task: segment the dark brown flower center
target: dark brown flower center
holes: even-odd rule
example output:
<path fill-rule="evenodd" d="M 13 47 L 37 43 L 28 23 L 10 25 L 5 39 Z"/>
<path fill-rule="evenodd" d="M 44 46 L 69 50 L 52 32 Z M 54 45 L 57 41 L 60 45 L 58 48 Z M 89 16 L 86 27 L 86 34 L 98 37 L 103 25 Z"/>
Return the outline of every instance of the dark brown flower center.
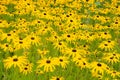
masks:
<path fill-rule="evenodd" d="M 73 20 L 70 20 L 70 22 L 73 22 Z"/>
<path fill-rule="evenodd" d="M 60 62 L 63 62 L 63 59 L 59 59 Z"/>
<path fill-rule="evenodd" d="M 11 36 L 11 34 L 7 34 L 7 36 Z"/>
<path fill-rule="evenodd" d="M 36 38 L 32 37 L 31 36 L 31 40 L 34 40 Z"/>
<path fill-rule="evenodd" d="M 30 3 L 27 3 L 27 5 L 30 5 Z"/>
<path fill-rule="evenodd" d="M 39 23 L 40 23 L 40 21 L 36 21 Z"/>
<path fill-rule="evenodd" d="M 6 47 L 8 47 L 8 44 L 6 44 Z"/>
<path fill-rule="evenodd" d="M 70 37 L 70 35 L 67 35 L 67 37 Z"/>
<path fill-rule="evenodd" d="M 69 15 L 65 15 L 68 17 L 69 17 Z"/>
<path fill-rule="evenodd" d="M 53 36 L 56 38 L 57 40 L 57 36 Z"/>
<path fill-rule="evenodd" d="M 14 62 L 18 61 L 18 58 L 14 58 L 13 60 Z"/>
<path fill-rule="evenodd" d="M 104 34 L 107 35 L 106 31 Z"/>
<path fill-rule="evenodd" d="M 116 56 L 116 54 L 112 54 L 115 56 Z"/>
<path fill-rule="evenodd" d="M 61 80 L 58 78 L 56 78 L 56 80 Z"/>
<path fill-rule="evenodd" d="M 61 45 L 63 44 L 59 42 L 59 45 Z"/>
<path fill-rule="evenodd" d="M 101 67 L 102 66 L 99 62 L 97 65 L 97 66 Z"/>
<path fill-rule="evenodd" d="M 77 50 L 73 49 L 72 52 L 77 52 Z"/>
<path fill-rule="evenodd" d="M 48 63 L 48 64 L 52 62 L 49 60 L 47 60 L 46 63 Z"/>
<path fill-rule="evenodd" d="M 109 44 L 111 41 L 108 41 Z"/>
<path fill-rule="evenodd" d="M 83 65 L 85 65 L 87 64 L 83 62 Z"/>
<path fill-rule="evenodd" d="M 115 7 L 118 8 L 118 6 Z"/>
<path fill-rule="evenodd" d="M 21 44 L 24 42 L 20 41 L 18 42 Z"/>
<path fill-rule="evenodd" d="M 78 58 L 78 60 L 81 60 L 81 58 Z"/>
<path fill-rule="evenodd" d="M 46 13 L 43 14 L 46 15 Z"/>
<path fill-rule="evenodd" d="M 109 45 L 105 44 L 103 45 L 107 46 Z"/>
<path fill-rule="evenodd" d="M 86 47 L 86 45 L 82 46 L 85 47 Z"/>
<path fill-rule="evenodd" d="M 113 59 L 115 57 L 110 57 L 110 59 Z"/>
<path fill-rule="evenodd" d="M 118 22 L 115 22 L 115 24 L 118 24 Z"/>
<path fill-rule="evenodd" d="M 24 70 L 27 70 L 29 68 L 25 67 Z"/>

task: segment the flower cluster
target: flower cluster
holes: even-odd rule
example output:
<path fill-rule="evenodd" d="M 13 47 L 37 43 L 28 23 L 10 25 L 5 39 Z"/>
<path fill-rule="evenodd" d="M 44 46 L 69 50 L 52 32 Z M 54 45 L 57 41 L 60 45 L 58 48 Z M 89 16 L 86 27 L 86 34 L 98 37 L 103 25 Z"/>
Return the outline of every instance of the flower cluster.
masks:
<path fill-rule="evenodd" d="M 4 77 L 0 78 L 15 80 L 17 76 L 17 78 L 21 80 L 39 80 L 37 79 L 44 80 L 97 80 L 119 80 L 120 78 L 119 64 L 120 64 L 120 35 L 120 0 L 105 0 L 107 1 L 101 0 L 0 0 L 0 57 L 3 64 L 0 64 L 0 66 L 3 66 L 2 70 L 1 70 Z M 8 73 L 12 72 L 12 74 Z M 15 75 L 16 77 L 12 77 Z"/>

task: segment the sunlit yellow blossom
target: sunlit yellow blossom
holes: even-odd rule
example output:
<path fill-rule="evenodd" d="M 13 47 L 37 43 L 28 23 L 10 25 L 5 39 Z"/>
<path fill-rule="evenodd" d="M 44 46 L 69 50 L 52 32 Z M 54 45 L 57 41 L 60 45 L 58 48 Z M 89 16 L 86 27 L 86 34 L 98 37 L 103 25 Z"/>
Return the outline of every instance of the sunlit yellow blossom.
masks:
<path fill-rule="evenodd" d="M 63 56 L 59 56 L 61 57 L 55 58 L 56 64 L 61 66 L 62 68 L 66 68 L 68 63 L 69 63 L 68 58 Z"/>
<path fill-rule="evenodd" d="M 28 63 L 24 64 L 24 65 L 20 67 L 20 72 L 26 75 L 29 73 L 33 72 L 32 71 L 33 64 L 31 63 Z"/>
<path fill-rule="evenodd" d="M 53 77 L 49 80 L 64 80 L 64 78 L 62 77 Z"/>
<path fill-rule="evenodd" d="M 112 52 L 114 53 L 105 53 L 103 57 L 103 60 L 109 62 L 107 63 L 111 63 L 111 64 L 119 62 L 120 56 L 120 54 L 118 53 Z"/>
<path fill-rule="evenodd" d="M 106 52 L 108 50 L 109 51 L 113 49 L 114 49 L 115 43 L 115 41 L 107 40 L 109 41 L 104 41 L 100 43 L 99 48 L 104 49 Z"/>
<path fill-rule="evenodd" d="M 50 72 L 48 71 L 53 72 L 55 69 L 55 64 L 56 66 L 54 59 L 49 57 L 48 59 L 46 58 L 44 58 L 40 60 L 36 63 L 40 64 L 37 66 L 39 68 L 44 67 L 44 71 L 46 72 Z"/>
<path fill-rule="evenodd" d="M 110 72 L 110 74 L 114 79 L 116 76 L 120 77 L 120 72 L 114 70 Z"/>
<path fill-rule="evenodd" d="M 41 41 L 40 37 L 32 33 L 33 34 L 28 35 L 25 39 L 27 41 L 31 44 L 36 45 L 40 45 L 40 41 Z"/>
<path fill-rule="evenodd" d="M 79 55 L 75 57 L 74 56 L 73 60 L 77 66 L 78 66 L 82 69 L 83 68 L 88 68 L 89 66 L 89 64 L 86 59 L 82 57 Z"/>
<path fill-rule="evenodd" d="M 11 68 L 12 66 L 21 68 L 24 64 L 28 62 L 27 57 L 23 56 L 18 56 L 14 55 L 16 56 L 8 57 L 8 58 L 3 60 L 4 64 L 4 67 L 7 69 Z"/>
<path fill-rule="evenodd" d="M 48 50 L 44 50 L 46 49 L 42 50 L 38 49 L 37 52 L 38 50 L 38 54 L 42 55 L 40 56 L 43 57 L 50 51 Z"/>
<path fill-rule="evenodd" d="M 105 63 L 97 62 L 92 62 L 90 65 L 91 70 L 92 69 L 91 71 L 94 75 L 94 73 L 102 74 L 102 76 L 107 69 L 105 68 L 108 67 Z"/>

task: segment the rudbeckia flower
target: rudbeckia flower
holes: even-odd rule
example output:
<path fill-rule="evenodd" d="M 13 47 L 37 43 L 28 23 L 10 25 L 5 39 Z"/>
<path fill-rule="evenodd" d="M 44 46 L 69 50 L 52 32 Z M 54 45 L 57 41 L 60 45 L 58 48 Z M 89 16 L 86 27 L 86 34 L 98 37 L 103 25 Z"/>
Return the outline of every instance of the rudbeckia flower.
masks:
<path fill-rule="evenodd" d="M 66 68 L 66 67 L 69 62 L 67 57 L 63 56 L 59 56 L 58 58 L 55 58 L 56 64 L 61 66 L 62 68 Z"/>
<path fill-rule="evenodd" d="M 45 72 L 50 72 L 48 71 L 53 72 L 55 69 L 55 64 L 56 66 L 55 61 L 54 59 L 49 57 L 50 58 L 44 58 L 40 60 L 39 59 L 37 63 L 40 64 L 36 67 L 39 68 L 43 67 Z"/>
<path fill-rule="evenodd" d="M 106 50 L 104 51 L 109 51 L 114 49 L 115 43 L 115 41 L 109 40 L 108 41 L 104 41 L 100 43 L 99 48 Z"/>
<path fill-rule="evenodd" d="M 28 63 L 24 64 L 24 65 L 20 67 L 20 72 L 26 75 L 29 73 L 33 72 L 32 71 L 33 64 L 31 63 Z"/>
<path fill-rule="evenodd" d="M 104 63 L 98 62 L 92 62 L 90 65 L 90 67 L 92 74 L 97 73 L 98 74 L 102 74 L 103 75 L 105 71 L 106 71 L 108 66 Z"/>
<path fill-rule="evenodd" d="M 104 53 L 103 60 L 109 62 L 107 63 L 111 63 L 111 64 L 120 62 L 119 60 L 120 58 L 120 54 L 118 53 L 112 52 L 114 53 Z"/>
<path fill-rule="evenodd" d="M 4 67 L 7 69 L 11 68 L 12 66 L 17 67 L 21 68 L 19 67 L 21 67 L 28 62 L 27 57 L 23 56 L 19 56 L 13 55 L 15 56 L 9 57 L 8 58 L 3 60 L 4 63 Z"/>
<path fill-rule="evenodd" d="M 64 80 L 64 78 L 62 77 L 54 77 L 54 76 L 49 80 Z"/>

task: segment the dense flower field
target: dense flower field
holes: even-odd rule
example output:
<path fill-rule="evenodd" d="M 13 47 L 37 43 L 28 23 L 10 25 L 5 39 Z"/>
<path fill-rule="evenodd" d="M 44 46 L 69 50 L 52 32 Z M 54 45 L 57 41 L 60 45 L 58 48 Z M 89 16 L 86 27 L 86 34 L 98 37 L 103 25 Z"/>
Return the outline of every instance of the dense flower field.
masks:
<path fill-rule="evenodd" d="M 120 0 L 0 0 L 0 80 L 120 80 Z"/>

